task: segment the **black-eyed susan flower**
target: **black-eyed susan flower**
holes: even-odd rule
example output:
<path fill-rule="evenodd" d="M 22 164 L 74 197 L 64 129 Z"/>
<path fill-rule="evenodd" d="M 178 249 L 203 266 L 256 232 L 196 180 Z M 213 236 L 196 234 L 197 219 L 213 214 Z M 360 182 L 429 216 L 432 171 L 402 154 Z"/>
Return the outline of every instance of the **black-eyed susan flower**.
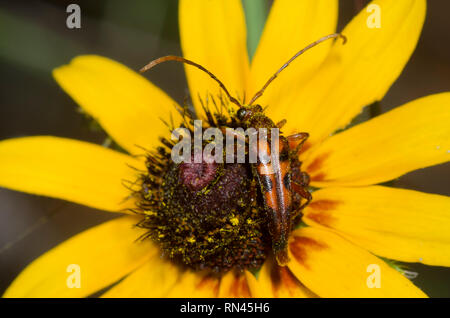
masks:
<path fill-rule="evenodd" d="M 431 265 L 450 266 L 450 199 L 442 196 L 376 185 L 391 180 L 410 171 L 449 161 L 450 155 L 450 93 L 442 93 L 418 99 L 368 121 L 340 132 L 367 105 L 382 98 L 403 69 L 418 40 L 425 16 L 426 5 L 424 0 L 373 1 L 382 11 L 382 28 L 370 28 L 367 24 L 368 13 L 363 9 L 342 32 L 348 39 L 348 44 L 326 43 L 308 52 L 277 79 L 260 99 L 261 105 L 267 105 L 266 114 L 275 120 L 288 119 L 282 133 L 305 131 L 311 136 L 299 158 L 315 189 L 312 201 L 303 212 L 303 225 L 291 232 L 289 244 L 290 262 L 284 267 L 277 266 L 265 244 L 266 235 L 260 205 L 252 192 L 252 178 L 239 163 L 222 169 L 218 178 L 216 166 L 207 166 L 196 176 L 198 169 L 170 165 L 160 137 L 170 139 L 166 124 L 171 119 L 177 126 L 184 118 L 173 109 L 176 102 L 142 76 L 118 63 L 99 56 L 81 56 L 54 71 L 54 77 L 66 92 L 90 115 L 94 117 L 127 154 L 76 140 L 45 136 L 11 139 L 0 142 L 0 186 L 25 192 L 59 198 L 111 212 L 140 210 L 146 218 L 128 214 L 80 233 L 33 261 L 6 290 L 5 297 L 86 297 L 120 280 L 105 293 L 104 297 L 209 297 L 222 296 L 311 297 L 423 297 L 424 293 L 379 257 Z M 254 58 L 250 64 L 247 54 L 245 21 L 240 1 L 190 1 L 180 1 L 180 32 L 184 56 L 214 72 L 236 96 L 252 96 L 274 72 L 300 48 L 335 30 L 337 15 L 337 1 L 275 1 Z M 220 95 L 220 87 L 204 74 L 188 66 L 186 72 L 194 107 L 199 117 L 208 120 L 201 97 Z M 68 288 L 66 267 L 76 263 L 81 270 L 81 288 Z M 375 267 L 381 281 L 371 285 L 369 276 Z M 141 180 L 125 187 L 123 180 Z M 141 158 L 142 148 L 149 149 L 147 156 Z M 135 242 L 141 235 L 152 239 Z"/>

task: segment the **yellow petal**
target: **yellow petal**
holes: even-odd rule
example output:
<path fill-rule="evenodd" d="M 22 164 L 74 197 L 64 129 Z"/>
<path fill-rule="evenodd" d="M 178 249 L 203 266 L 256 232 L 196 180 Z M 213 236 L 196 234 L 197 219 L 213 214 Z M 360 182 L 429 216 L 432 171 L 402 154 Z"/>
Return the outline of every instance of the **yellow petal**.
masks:
<path fill-rule="evenodd" d="M 172 115 L 176 125 L 179 120 L 179 115 L 175 108 L 176 103 L 160 89 L 132 70 L 119 63 L 101 56 L 88 55 L 76 57 L 68 64 L 55 69 L 52 74 L 59 84 L 87 113 L 97 120 L 100 124 L 117 143 L 129 152 L 134 154 L 143 152 L 136 145 L 147 148 L 147 149 L 158 145 L 158 137 L 170 135 L 169 129 L 161 119 L 170 122 L 170 114 Z"/>
<path fill-rule="evenodd" d="M 113 298 L 129 297 L 134 298 L 159 298 L 163 297 L 176 298 L 206 298 L 217 297 L 219 286 L 219 279 L 204 272 L 199 272 L 183 269 L 169 260 L 161 258 L 160 253 L 153 255 L 151 259 L 135 271 L 128 276 L 121 282 L 105 293 L 102 297 Z"/>
<path fill-rule="evenodd" d="M 294 1 L 286 0 L 277 0 L 273 4 L 260 41 L 251 64 L 251 69 L 247 101 L 260 89 L 272 75 L 296 53 L 302 48 L 324 36 L 335 32 L 338 13 L 338 3 L 334 0 L 298 0 Z M 270 106 L 268 110 L 269 115 L 277 109 L 279 100 L 287 93 L 304 85 L 305 80 L 309 79 L 329 52 L 332 42 L 329 41 L 306 53 L 282 72 L 280 76 L 268 87 L 257 103 Z"/>
<path fill-rule="evenodd" d="M 179 4 L 179 20 L 181 45 L 184 57 L 202 65 L 222 81 L 232 96 L 242 98 L 249 72 L 249 66 L 246 42 L 246 29 L 244 12 L 240 0 L 214 0 L 210 1 L 194 0 L 181 0 Z M 219 94 L 223 94 L 218 84 L 205 73 L 191 66 L 187 65 L 185 69 L 192 99 L 198 115 L 202 115 L 202 111 L 198 96 L 204 99 L 209 94 L 215 97 Z"/>
<path fill-rule="evenodd" d="M 314 186 L 357 185 L 368 185 L 391 180 L 411 171 L 449 161 L 450 157 L 450 93 L 441 93 L 416 100 L 331 137 L 321 144 L 307 152 L 304 166 L 310 175 Z"/>
<path fill-rule="evenodd" d="M 249 283 L 248 285 L 247 279 L 245 274 L 235 273 L 230 271 L 223 276 L 220 281 L 220 285 L 218 297 L 223 298 L 248 298 L 252 296 L 250 292 Z"/>
<path fill-rule="evenodd" d="M 295 277 L 287 267 L 281 267 L 275 264 L 272 258 L 269 258 L 263 265 L 256 277 L 251 273 L 247 271 L 245 274 L 249 285 L 252 296 L 258 298 L 307 298 L 316 297 L 314 294 L 301 284 L 299 280 Z"/>
<path fill-rule="evenodd" d="M 210 298 L 217 297 L 220 282 L 218 278 L 212 276 L 205 272 L 201 272 L 189 270 L 186 270 L 180 274 L 178 279 L 176 283 L 171 290 L 167 295 L 167 297 L 176 298 Z"/>
<path fill-rule="evenodd" d="M 159 298 L 166 297 L 169 292 L 174 288 L 176 288 L 176 284 L 180 277 L 181 270 L 178 268 L 171 262 L 162 259 L 160 253 L 156 253 L 151 259 L 129 275 L 121 282 L 106 292 L 102 297 L 111 298 Z M 190 297 L 190 295 L 185 295 L 186 297 Z"/>
<path fill-rule="evenodd" d="M 424 293 L 398 272 L 376 257 L 339 236 L 329 231 L 311 227 L 307 227 L 294 231 L 290 243 L 290 256 L 291 260 L 288 266 L 297 278 L 308 288 L 321 297 L 427 297 Z"/>
<path fill-rule="evenodd" d="M 416 46 L 424 22 L 426 7 L 426 0 L 405 0 L 401 1 L 379 0 L 370 3 L 378 6 L 381 17 L 381 28 L 371 28 L 375 11 L 368 12 L 364 8 L 341 32 L 349 39 L 344 46 L 340 39 L 335 42 L 328 56 L 314 76 L 307 84 L 296 90 L 280 103 L 280 117 L 287 118 L 288 122 L 284 129 L 288 133 L 294 130 L 306 131 L 310 133 L 310 142 L 315 143 L 325 138 L 334 131 L 347 125 L 361 110 L 365 106 L 382 99 L 389 88 L 400 74 Z"/>
<path fill-rule="evenodd" d="M 134 241 L 146 231 L 132 226 L 139 221 L 134 217 L 128 216 L 112 220 L 78 234 L 49 251 L 34 261 L 20 274 L 6 291 L 3 297 L 85 297 L 108 286 L 127 274 L 145 262 L 156 250 L 148 241 L 140 242 Z M 76 284 L 78 278 L 80 284 L 78 289 Z"/>
<path fill-rule="evenodd" d="M 130 156 L 90 143 L 69 139 L 46 136 L 18 138 L 0 141 L 0 186 L 29 193 L 63 199 L 96 208 L 111 211 L 117 211 L 127 208 L 134 207 L 134 202 L 130 195 L 130 191 L 123 185 L 123 180 L 135 181 L 138 173 L 129 166 L 143 169 L 143 163 Z"/>
<path fill-rule="evenodd" d="M 428 194 L 410 190 L 396 189 L 379 186 L 358 188 L 327 188 L 314 192 L 314 200 L 304 211 L 304 221 L 310 225 L 318 225 L 333 229 L 346 238 L 380 256 L 407 262 L 420 262 L 430 265 L 450 266 L 450 197 Z"/>

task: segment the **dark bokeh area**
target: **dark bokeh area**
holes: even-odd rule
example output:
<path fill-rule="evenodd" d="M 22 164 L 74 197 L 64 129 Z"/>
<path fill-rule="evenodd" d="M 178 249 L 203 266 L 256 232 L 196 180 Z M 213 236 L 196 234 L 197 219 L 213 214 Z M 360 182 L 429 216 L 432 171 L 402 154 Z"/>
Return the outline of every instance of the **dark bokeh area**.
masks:
<path fill-rule="evenodd" d="M 79 54 L 98 54 L 114 59 L 136 70 L 153 58 L 169 54 L 180 55 L 176 0 L 129 1 L 64 1 L 58 0 L 36 1 L 2 1 L 0 3 L 0 140 L 17 136 L 51 135 L 73 138 L 102 144 L 106 137 L 104 132 L 92 129 L 90 121 L 78 111 L 75 102 L 61 90 L 51 76 L 51 69 L 66 63 Z M 27 264 L 37 257 L 76 233 L 117 216 L 60 200 L 29 195 L 0 188 L 0 295 Z M 448 20 L 450 1 L 429 1 L 426 22 L 417 48 L 405 70 L 381 103 L 382 112 L 414 99 L 431 94 L 450 90 L 450 24 Z M 393 186 L 433 193 L 449 195 L 450 165 L 446 164 L 416 171 L 393 181 Z M 413 264 L 407 264 L 408 269 L 419 274 L 413 281 L 429 295 L 436 297 L 450 297 L 450 269 Z M 163 89 L 181 104 L 188 93 L 182 66 L 169 62 L 165 67 L 156 69 L 145 76 Z M 82 29 L 66 29 L 66 6 L 71 3 L 79 4 L 82 11 Z M 350 20 L 364 1 L 340 1 L 339 31 Z"/>

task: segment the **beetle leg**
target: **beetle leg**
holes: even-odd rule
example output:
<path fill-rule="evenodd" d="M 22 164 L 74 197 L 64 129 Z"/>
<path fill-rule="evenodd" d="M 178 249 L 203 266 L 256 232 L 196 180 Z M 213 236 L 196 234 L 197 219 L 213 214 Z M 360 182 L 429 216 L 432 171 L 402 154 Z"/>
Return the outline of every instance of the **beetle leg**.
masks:
<path fill-rule="evenodd" d="M 294 176 L 294 181 L 299 182 L 301 186 L 306 187 L 308 186 L 310 182 L 310 178 L 308 174 L 306 172 L 302 171 L 301 171 L 298 176 Z"/>
<path fill-rule="evenodd" d="M 286 124 L 287 120 L 285 119 L 282 120 L 276 124 L 276 127 L 280 129 Z"/>
<path fill-rule="evenodd" d="M 294 154 L 298 153 L 306 140 L 308 139 L 309 135 L 309 134 L 305 132 L 301 132 L 301 133 L 294 134 L 286 137 L 288 141 L 289 145 L 289 147 Z"/>
<path fill-rule="evenodd" d="M 286 137 L 289 140 L 300 140 L 307 139 L 309 137 L 309 133 L 305 132 L 301 132 L 299 133 L 293 134 Z"/>
<path fill-rule="evenodd" d="M 305 187 L 309 186 L 310 180 L 310 179 L 309 175 L 305 172 L 300 170 L 301 162 L 297 161 L 293 161 L 291 166 L 292 168 L 292 179 L 293 181 L 298 183 L 302 186 Z"/>
<path fill-rule="evenodd" d="M 298 194 L 303 198 L 306 199 L 306 202 L 301 205 L 298 209 L 298 211 L 300 211 L 309 204 L 312 199 L 312 195 L 307 191 L 303 185 L 294 181 L 291 184 L 292 190 L 296 192 Z"/>

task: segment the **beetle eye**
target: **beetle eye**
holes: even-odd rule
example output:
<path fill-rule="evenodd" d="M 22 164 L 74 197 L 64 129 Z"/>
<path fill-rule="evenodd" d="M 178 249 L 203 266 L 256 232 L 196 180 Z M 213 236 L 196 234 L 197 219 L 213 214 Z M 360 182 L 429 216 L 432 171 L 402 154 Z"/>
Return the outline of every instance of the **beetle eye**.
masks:
<path fill-rule="evenodd" d="M 246 109 L 242 108 L 240 108 L 237 113 L 237 116 L 239 120 L 242 120 L 245 116 L 247 113 Z"/>

